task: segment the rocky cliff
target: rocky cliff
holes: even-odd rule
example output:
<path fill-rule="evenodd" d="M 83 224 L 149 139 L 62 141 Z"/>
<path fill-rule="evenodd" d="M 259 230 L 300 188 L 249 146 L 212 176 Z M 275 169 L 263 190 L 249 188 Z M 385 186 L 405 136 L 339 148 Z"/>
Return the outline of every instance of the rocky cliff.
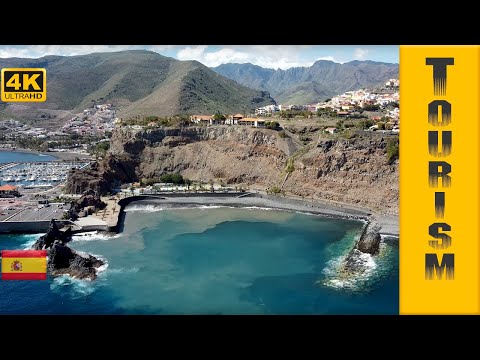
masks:
<path fill-rule="evenodd" d="M 340 135 L 333 138 L 325 138 L 320 129 L 309 134 L 311 140 L 306 146 L 294 139 L 293 135 L 284 137 L 274 130 L 235 126 L 223 126 L 201 127 L 192 126 L 188 127 L 136 129 L 129 127 L 120 127 L 115 130 L 112 139 L 110 152 L 103 161 L 86 170 L 76 170 L 70 174 L 66 191 L 77 192 L 92 189 L 105 193 L 115 184 L 136 181 L 145 178 L 156 178 L 165 173 L 177 172 L 189 179 L 207 182 L 212 180 L 230 185 L 236 184 L 260 190 L 275 186 L 290 194 L 311 198 L 324 199 L 367 207 L 373 210 L 397 214 L 399 194 L 398 177 L 398 161 L 388 165 L 386 153 L 387 139 L 390 135 L 360 132 L 348 137 Z M 287 177 L 287 164 L 291 164 L 289 172 Z"/>

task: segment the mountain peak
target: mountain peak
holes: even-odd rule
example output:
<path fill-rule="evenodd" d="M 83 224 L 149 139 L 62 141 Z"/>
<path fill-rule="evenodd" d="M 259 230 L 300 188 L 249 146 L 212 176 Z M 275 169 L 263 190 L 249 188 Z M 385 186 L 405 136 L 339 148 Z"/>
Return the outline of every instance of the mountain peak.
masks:
<path fill-rule="evenodd" d="M 282 70 L 266 69 L 256 65 L 246 64 L 225 64 L 213 69 L 223 75 L 244 85 L 255 89 L 269 91 L 277 102 L 288 104 L 310 104 L 322 101 L 326 98 L 340 94 L 346 91 L 378 86 L 383 84 L 389 79 L 398 77 L 398 64 L 393 64 L 371 61 L 364 61 L 356 60 L 342 64 L 327 60 L 317 60 L 311 67 L 298 67 Z"/>
<path fill-rule="evenodd" d="M 316 60 L 314 64 L 311 66 L 317 65 L 321 65 L 325 64 L 326 65 L 337 64 L 337 63 L 331 60 L 319 59 L 320 60 Z"/>
<path fill-rule="evenodd" d="M 64 121 L 97 103 L 110 103 L 120 108 L 118 117 L 128 117 L 137 115 L 146 116 L 150 115 L 163 116 L 190 113 L 213 113 L 217 111 L 224 113 L 237 113 L 246 109 L 252 110 L 257 107 L 275 103 L 268 93 L 246 87 L 220 75 L 197 61 L 181 61 L 146 50 L 124 50 L 126 51 L 95 53 L 77 56 L 47 57 L 36 59 L 0 59 L 0 68 L 21 67 L 43 67 L 47 69 L 48 77 L 48 98 L 40 110 L 36 104 L 25 104 L 21 111 L 7 103 L 1 115 L 23 119 L 54 119 L 60 127 Z"/>

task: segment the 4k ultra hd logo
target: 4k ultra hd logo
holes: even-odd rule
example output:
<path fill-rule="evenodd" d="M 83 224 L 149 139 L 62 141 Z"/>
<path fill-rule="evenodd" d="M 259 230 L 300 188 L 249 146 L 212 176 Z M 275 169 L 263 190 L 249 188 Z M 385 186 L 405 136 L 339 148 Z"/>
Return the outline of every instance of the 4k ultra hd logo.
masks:
<path fill-rule="evenodd" d="M 42 68 L 5 68 L 1 70 L 1 100 L 4 102 L 46 102 L 46 70 Z"/>

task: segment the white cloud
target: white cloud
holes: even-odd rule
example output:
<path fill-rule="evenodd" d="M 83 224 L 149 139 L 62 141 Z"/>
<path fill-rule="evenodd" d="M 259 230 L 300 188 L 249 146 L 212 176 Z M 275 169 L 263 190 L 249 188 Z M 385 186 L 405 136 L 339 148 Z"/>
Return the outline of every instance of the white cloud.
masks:
<path fill-rule="evenodd" d="M 178 60 L 196 60 L 200 59 L 203 55 L 208 46 L 204 45 L 200 45 L 200 46 L 187 47 L 182 49 L 178 51 L 177 56 Z"/>
<path fill-rule="evenodd" d="M 251 55 L 245 52 L 237 51 L 233 49 L 229 48 L 224 48 L 217 51 L 206 53 L 203 58 L 206 66 L 214 67 L 224 63 L 245 63 L 251 61 Z"/>
<path fill-rule="evenodd" d="M 317 59 L 318 60 L 323 60 L 332 61 L 336 61 L 334 57 L 332 56 L 324 56 Z"/>
<path fill-rule="evenodd" d="M 31 45 L 33 46 L 23 45 L 19 46 L 0 46 L 0 58 L 11 57 L 37 58 L 47 55 L 62 55 L 67 56 L 87 54 L 97 52 L 108 52 L 125 50 L 142 49 L 154 51 L 163 55 L 172 56 L 180 60 L 196 60 L 210 67 L 214 67 L 227 63 L 251 63 L 265 68 L 282 69 L 297 67 L 311 66 L 317 60 L 327 60 L 342 63 L 356 59 L 365 60 L 372 57 L 372 53 L 377 53 L 366 46 L 360 47 L 349 46 L 339 47 L 328 47 L 305 45 L 194 45 L 187 46 L 181 45 Z"/>
<path fill-rule="evenodd" d="M 309 46 L 268 46 L 253 45 L 249 46 L 224 46 L 217 50 L 211 49 L 207 46 L 190 46 L 179 50 L 176 57 L 180 60 L 196 60 L 210 67 L 215 67 L 227 63 L 250 63 L 264 67 L 264 68 L 283 69 L 302 66 L 311 66 L 314 61 L 301 59 L 299 56 L 299 47 L 305 48 Z"/>
<path fill-rule="evenodd" d="M 366 49 L 361 48 L 357 48 L 354 50 L 353 57 L 354 59 L 359 60 L 364 60 L 369 51 Z"/>

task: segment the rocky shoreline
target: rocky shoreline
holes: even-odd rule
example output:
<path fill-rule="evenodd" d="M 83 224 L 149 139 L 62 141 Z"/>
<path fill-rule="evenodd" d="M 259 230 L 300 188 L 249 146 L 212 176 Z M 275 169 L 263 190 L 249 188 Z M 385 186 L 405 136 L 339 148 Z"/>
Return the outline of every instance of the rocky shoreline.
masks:
<path fill-rule="evenodd" d="M 33 244 L 32 249 L 37 250 L 47 250 L 48 257 L 47 268 L 51 276 L 58 276 L 67 274 L 75 278 L 87 280 L 96 280 L 98 268 L 105 264 L 103 261 L 91 255 L 78 252 L 68 247 L 67 243 L 71 241 L 72 237 L 72 233 L 70 229 L 63 231 L 59 230 L 54 220 L 52 220 L 48 232 L 42 236 Z"/>

